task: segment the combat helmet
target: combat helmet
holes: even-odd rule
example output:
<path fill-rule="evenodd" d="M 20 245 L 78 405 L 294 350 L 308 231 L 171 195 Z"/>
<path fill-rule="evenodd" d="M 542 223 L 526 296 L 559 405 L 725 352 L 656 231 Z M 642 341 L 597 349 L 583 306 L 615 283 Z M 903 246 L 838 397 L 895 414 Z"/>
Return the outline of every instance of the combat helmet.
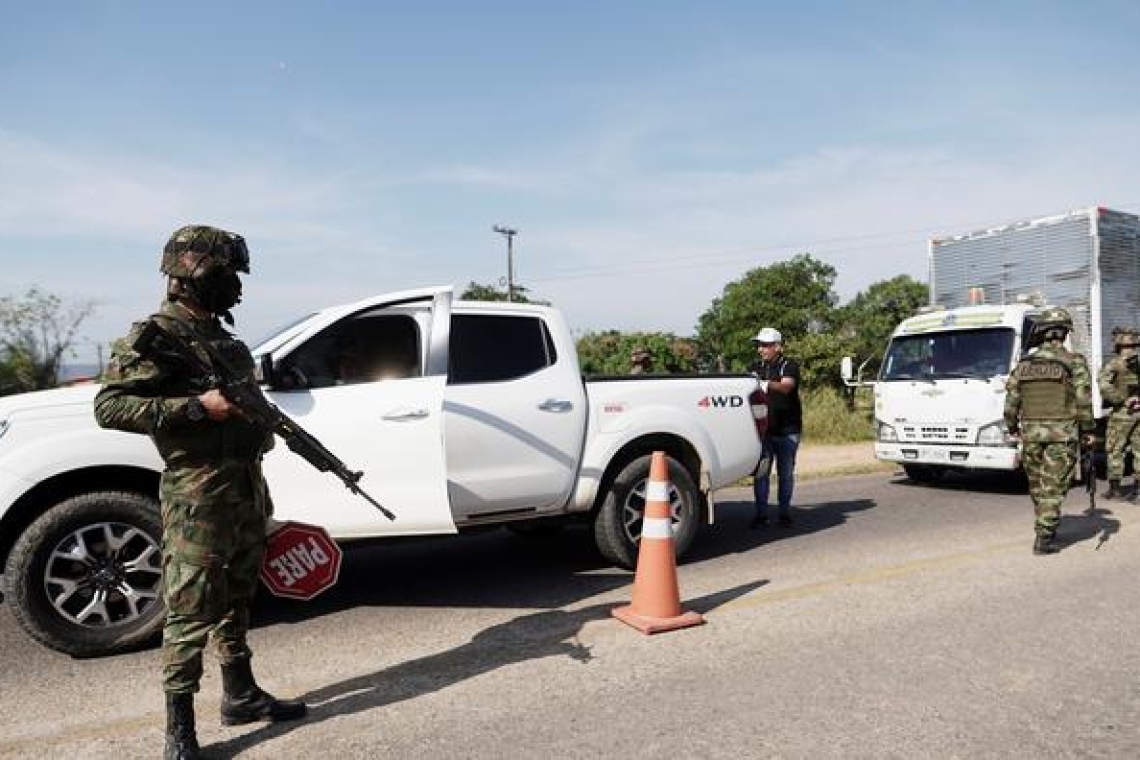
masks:
<path fill-rule="evenodd" d="M 1038 346 L 1047 340 L 1064 340 L 1066 334 L 1072 331 L 1073 327 L 1071 315 L 1066 309 L 1059 307 L 1046 307 L 1035 318 L 1035 322 L 1028 341 L 1028 346 Z"/>
<path fill-rule="evenodd" d="M 1073 322 L 1069 311 L 1061 307 L 1048 307 L 1041 312 L 1037 319 L 1037 328 L 1043 331 L 1050 329 L 1059 328 L 1071 333 L 1073 326 Z"/>
<path fill-rule="evenodd" d="M 1119 326 L 1112 329 L 1112 336 L 1114 347 L 1118 349 L 1127 348 L 1134 348 L 1140 345 L 1140 332 L 1134 328 Z"/>
<path fill-rule="evenodd" d="M 180 228 L 173 233 L 164 248 L 159 271 L 173 278 L 195 279 L 217 270 L 249 273 L 249 254 L 244 240 L 240 235 L 207 225 L 188 225 Z"/>

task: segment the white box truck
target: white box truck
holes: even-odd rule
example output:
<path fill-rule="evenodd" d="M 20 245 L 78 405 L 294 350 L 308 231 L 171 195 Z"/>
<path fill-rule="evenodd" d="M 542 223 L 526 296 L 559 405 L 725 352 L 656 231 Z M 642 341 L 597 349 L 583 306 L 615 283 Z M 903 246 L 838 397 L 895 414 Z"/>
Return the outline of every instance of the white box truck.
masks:
<path fill-rule="evenodd" d="M 1095 382 L 1097 372 L 1112 348 L 1111 331 L 1116 325 L 1140 327 L 1140 216 L 1095 207 L 929 241 L 930 305 L 895 328 L 873 387 L 876 431 L 875 455 L 881 460 L 899 462 L 913 480 L 930 481 L 953 469 L 1017 470 L 1021 464 L 1017 443 L 1009 438 L 1003 420 L 1006 378 L 1024 351 L 1037 314 L 1047 305 L 1066 307 L 1073 317 L 1070 347 L 1086 356 L 1094 381 L 1094 414 L 1104 416 Z M 850 360 L 844 359 L 843 375 L 848 384 L 862 383 L 852 373 Z"/>

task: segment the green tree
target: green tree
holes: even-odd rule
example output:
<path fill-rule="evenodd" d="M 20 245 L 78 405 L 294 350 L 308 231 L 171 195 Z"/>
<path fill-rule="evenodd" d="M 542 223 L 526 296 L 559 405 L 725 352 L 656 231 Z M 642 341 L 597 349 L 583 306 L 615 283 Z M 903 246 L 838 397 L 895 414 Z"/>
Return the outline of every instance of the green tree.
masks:
<path fill-rule="evenodd" d="M 836 276 L 835 268 L 806 254 L 800 254 L 790 260 L 750 270 L 741 279 L 728 284 L 721 295 L 700 318 L 698 332 L 703 358 L 712 368 L 733 371 L 745 371 L 757 357 L 751 339 L 760 327 L 771 326 L 781 331 L 787 343 L 791 343 L 807 335 L 826 331 L 832 325 L 837 297 L 832 289 Z"/>
<path fill-rule="evenodd" d="M 868 371 L 872 372 L 877 368 L 891 333 L 900 321 L 914 314 L 919 307 L 928 303 L 929 291 L 928 286 L 904 274 L 890 279 L 874 283 L 839 310 L 838 321 L 849 346 L 849 353 L 854 356 L 857 364 L 869 359 Z"/>
<path fill-rule="evenodd" d="M 96 310 L 93 301 L 82 301 L 66 306 L 59 297 L 32 286 L 22 297 L 0 296 L 0 395 L 50 388 L 57 386 L 62 358 L 74 354 L 73 348 L 79 325 Z"/>
<path fill-rule="evenodd" d="M 800 383 L 805 388 L 812 389 L 830 387 L 840 390 L 845 388 L 839 372 L 841 357 L 849 352 L 849 344 L 840 334 L 833 332 L 807 333 L 788 342 L 785 352 L 799 363 L 801 372 Z"/>
<path fill-rule="evenodd" d="M 461 293 L 459 299 L 464 300 L 508 302 L 507 289 L 499 289 L 495 285 L 481 284 L 471 281 Z M 548 301 L 532 299 L 527 295 L 529 289 L 516 283 L 513 287 L 513 302 L 543 305 L 550 305 Z"/>
<path fill-rule="evenodd" d="M 643 348 L 651 353 L 651 373 L 692 373 L 698 370 L 698 357 L 697 344 L 693 339 L 677 337 L 670 333 L 624 333 L 614 330 L 599 332 L 588 332 L 575 341 L 581 371 L 588 375 L 616 375 L 627 374 L 630 369 L 630 356 L 634 349 Z"/>

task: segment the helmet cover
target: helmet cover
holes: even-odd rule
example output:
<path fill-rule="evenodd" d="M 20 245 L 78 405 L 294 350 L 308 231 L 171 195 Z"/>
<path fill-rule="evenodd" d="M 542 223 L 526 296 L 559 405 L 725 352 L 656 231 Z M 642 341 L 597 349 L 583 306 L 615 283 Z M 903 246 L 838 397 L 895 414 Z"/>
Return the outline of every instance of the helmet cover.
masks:
<path fill-rule="evenodd" d="M 187 225 L 176 230 L 165 245 L 159 270 L 171 277 L 192 279 L 204 276 L 216 269 L 223 269 L 233 273 L 240 272 L 249 273 L 249 254 L 244 240 L 240 235 L 207 225 Z"/>

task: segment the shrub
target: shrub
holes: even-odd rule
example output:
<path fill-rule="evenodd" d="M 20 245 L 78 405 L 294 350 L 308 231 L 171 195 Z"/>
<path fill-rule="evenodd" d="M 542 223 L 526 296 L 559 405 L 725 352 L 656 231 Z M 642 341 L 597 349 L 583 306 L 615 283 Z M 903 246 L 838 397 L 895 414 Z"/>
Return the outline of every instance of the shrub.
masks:
<path fill-rule="evenodd" d="M 844 443 L 874 439 L 873 414 L 873 404 L 868 391 L 857 391 L 853 405 L 846 394 L 829 387 L 823 387 L 801 392 L 803 409 L 804 439 L 813 443 Z"/>

